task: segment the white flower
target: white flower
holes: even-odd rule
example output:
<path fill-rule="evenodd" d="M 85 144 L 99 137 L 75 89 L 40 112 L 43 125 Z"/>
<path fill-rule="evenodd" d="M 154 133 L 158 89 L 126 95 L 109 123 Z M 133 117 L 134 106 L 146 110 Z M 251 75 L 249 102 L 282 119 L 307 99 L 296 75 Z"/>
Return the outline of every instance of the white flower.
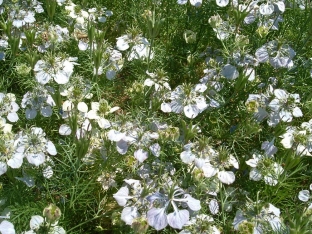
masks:
<path fill-rule="evenodd" d="M 268 104 L 272 111 L 274 111 L 270 116 L 270 120 L 269 124 L 274 126 L 281 120 L 284 122 L 291 122 L 293 117 L 301 117 L 303 116 L 302 112 L 300 108 L 296 106 L 296 103 L 300 103 L 300 99 L 299 94 L 290 94 L 285 91 L 285 90 L 280 89 L 276 89 L 275 88 L 274 93 L 275 98 Z M 277 119 L 276 118 L 278 114 L 279 118 L 279 119 Z"/>
<path fill-rule="evenodd" d="M 288 45 L 282 44 L 281 46 L 280 42 L 274 40 L 267 43 L 258 49 L 257 50 L 255 54 L 260 63 L 265 63 L 268 59 L 270 63 L 274 68 L 288 68 L 292 66 L 293 66 L 292 58 L 296 55 L 295 51 Z"/>
<path fill-rule="evenodd" d="M 19 110 L 19 107 L 17 103 L 15 102 L 16 100 L 15 94 L 11 93 L 9 93 L 5 94 L 0 92 L 0 117 L 5 116 L 6 116 L 9 121 L 12 122 L 17 122 L 19 118 L 16 112 Z"/>
<path fill-rule="evenodd" d="M 41 128 L 35 127 L 30 128 L 30 133 L 26 134 L 21 137 L 20 145 L 25 148 L 24 156 L 26 157 L 29 163 L 38 166 L 42 164 L 46 161 L 47 154 L 54 155 L 58 154 L 57 153 L 56 149 L 53 143 L 45 138 L 45 134 Z"/>
<path fill-rule="evenodd" d="M 270 157 L 267 155 L 264 156 L 260 154 L 256 153 L 252 154 L 252 159 L 246 160 L 246 164 L 250 166 L 251 168 L 249 175 L 250 180 L 259 181 L 263 178 L 264 182 L 269 185 L 274 186 L 278 183 L 278 179 L 280 175 L 284 172 L 284 170 L 281 165 L 273 161 L 272 157 Z"/>
<path fill-rule="evenodd" d="M 170 108 L 167 103 L 163 103 L 161 107 L 161 109 L 165 112 L 169 112 L 171 111 L 175 113 L 180 113 L 183 111 L 186 117 L 190 118 L 194 118 L 208 107 L 208 105 L 206 102 L 205 98 L 201 93 L 206 89 L 198 88 L 202 86 L 198 86 L 192 87 L 189 85 L 180 85 L 174 89 L 171 93 L 170 98 L 171 99 Z"/>
<path fill-rule="evenodd" d="M 191 5 L 196 7 L 200 7 L 202 4 L 202 0 L 189 0 Z M 187 3 L 187 0 L 177 0 L 177 2 L 179 5 L 183 5 Z"/>
<path fill-rule="evenodd" d="M 74 61 L 78 60 L 77 59 L 77 58 L 70 57 L 66 59 L 62 59 L 58 57 L 56 57 L 48 61 L 40 60 L 35 65 L 34 69 L 37 81 L 41 84 L 47 84 L 53 78 L 55 82 L 59 84 L 64 84 L 68 83 L 69 79 L 71 76 L 73 72 L 74 65 L 78 65 Z"/>
<path fill-rule="evenodd" d="M 165 89 L 171 90 L 170 86 L 168 82 L 168 78 L 164 72 L 160 70 L 159 70 L 154 73 L 151 73 L 147 71 L 146 70 L 146 74 L 150 76 L 150 78 L 147 78 L 144 82 L 144 86 L 152 87 L 153 86 L 155 87 L 155 91 L 157 92 L 162 90 Z"/>
<path fill-rule="evenodd" d="M 1 234 L 15 234 L 15 232 L 14 225 L 10 222 L 5 220 L 1 222 L 0 225 L 0 230 Z"/>
<path fill-rule="evenodd" d="M 25 114 L 27 119 L 34 119 L 36 116 L 38 111 L 45 117 L 49 117 L 52 115 L 53 111 L 52 112 L 52 107 L 56 105 L 52 97 L 48 92 L 43 86 L 37 88 L 31 92 L 27 92 L 23 97 L 21 105 L 22 108 L 26 108 Z"/>

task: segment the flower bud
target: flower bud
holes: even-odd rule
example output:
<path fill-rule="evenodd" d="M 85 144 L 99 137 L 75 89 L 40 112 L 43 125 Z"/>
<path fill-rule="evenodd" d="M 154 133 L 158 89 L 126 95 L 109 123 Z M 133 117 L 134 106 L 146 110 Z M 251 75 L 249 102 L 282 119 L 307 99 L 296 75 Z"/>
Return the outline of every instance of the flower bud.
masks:
<path fill-rule="evenodd" d="M 185 39 L 186 43 L 190 43 L 191 44 L 196 42 L 196 33 L 190 30 L 186 30 L 183 35 L 184 39 Z"/>
<path fill-rule="evenodd" d="M 61 216 L 61 211 L 56 205 L 52 204 L 51 203 L 48 207 L 44 208 L 43 215 L 46 218 L 47 222 L 52 223 L 52 224 L 58 221 Z"/>

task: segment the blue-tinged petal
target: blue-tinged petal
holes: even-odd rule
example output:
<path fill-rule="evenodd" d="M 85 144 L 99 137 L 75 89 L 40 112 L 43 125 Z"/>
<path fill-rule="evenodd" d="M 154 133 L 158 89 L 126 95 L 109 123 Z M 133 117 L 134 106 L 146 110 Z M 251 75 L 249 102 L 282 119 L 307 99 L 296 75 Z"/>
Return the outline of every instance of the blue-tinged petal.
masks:
<path fill-rule="evenodd" d="M 148 224 L 153 227 L 157 230 L 159 230 L 163 229 L 168 225 L 167 216 L 165 212 L 166 208 L 165 207 L 163 208 L 154 208 L 150 209 L 147 213 L 147 216 Z"/>
<path fill-rule="evenodd" d="M 189 220 L 189 211 L 187 210 L 179 210 L 177 209 L 176 211 L 169 214 L 168 213 L 167 220 L 168 218 L 168 223 L 172 228 L 181 229 Z"/>

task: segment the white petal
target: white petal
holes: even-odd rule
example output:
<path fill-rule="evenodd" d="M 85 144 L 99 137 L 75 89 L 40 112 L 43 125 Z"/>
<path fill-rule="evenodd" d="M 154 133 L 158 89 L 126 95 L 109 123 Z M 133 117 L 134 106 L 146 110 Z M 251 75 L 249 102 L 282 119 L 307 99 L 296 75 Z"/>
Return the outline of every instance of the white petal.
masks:
<path fill-rule="evenodd" d="M 221 182 L 227 184 L 232 184 L 235 180 L 235 176 L 233 172 L 231 171 L 222 171 L 218 172 L 218 177 Z"/>
<path fill-rule="evenodd" d="M 3 162 L 0 162 L 0 175 L 4 174 L 5 172 L 6 174 L 7 168 L 7 164 Z"/>
<path fill-rule="evenodd" d="M 45 157 L 44 153 L 40 153 L 34 154 L 35 153 L 31 153 L 27 155 L 27 159 L 29 163 L 34 165 L 37 166 L 38 166 L 44 163 L 45 159 Z"/>
<path fill-rule="evenodd" d="M 228 5 L 229 4 L 229 0 L 216 0 L 216 4 L 220 7 L 224 7 Z"/>
<path fill-rule="evenodd" d="M 62 124 L 59 129 L 59 134 L 62 135 L 70 135 L 71 134 L 71 130 L 69 126 L 65 124 Z"/>
<path fill-rule="evenodd" d="M 252 168 L 249 174 L 249 177 L 251 180 L 258 181 L 262 179 L 262 175 L 259 170 L 255 169 L 257 168 Z"/>
<path fill-rule="evenodd" d="M 236 67 L 229 64 L 226 64 L 222 69 L 222 75 L 228 79 L 232 80 L 237 78 L 239 76 L 239 72 L 237 71 Z"/>
<path fill-rule="evenodd" d="M 19 118 L 17 114 L 14 112 L 13 113 L 9 113 L 7 116 L 7 119 L 11 122 L 17 122 Z"/>
<path fill-rule="evenodd" d="M 212 199 L 209 203 L 209 209 L 211 213 L 212 214 L 214 215 L 218 213 L 219 211 L 219 207 L 218 203 L 216 199 Z"/>
<path fill-rule="evenodd" d="M 292 113 L 294 117 L 302 117 L 303 115 L 303 114 L 300 108 L 298 107 L 296 107 L 294 108 Z"/>
<path fill-rule="evenodd" d="M 133 197 L 129 196 L 129 190 L 127 186 L 123 186 L 125 187 L 122 187 L 118 190 L 119 191 L 112 196 L 116 199 L 117 203 L 121 206 L 125 206 L 128 200 L 132 198 Z"/>
<path fill-rule="evenodd" d="M 187 164 L 188 164 L 192 163 L 195 159 L 195 155 L 191 153 L 193 152 L 190 151 L 183 151 L 180 155 L 180 157 L 182 161 L 183 162 Z"/>
<path fill-rule="evenodd" d="M 137 210 L 137 207 L 133 206 L 135 207 L 125 207 L 122 212 L 121 215 L 121 220 L 122 220 L 128 225 L 132 225 L 134 219 L 138 218 L 139 216 L 139 214 Z"/>
<path fill-rule="evenodd" d="M 87 104 L 83 102 L 79 102 L 77 106 L 77 109 L 82 112 L 85 113 L 89 112 L 88 111 L 88 107 Z"/>
<path fill-rule="evenodd" d="M 134 156 L 138 161 L 142 163 L 142 162 L 148 158 L 148 152 L 145 151 L 141 149 L 138 150 L 134 152 Z"/>
<path fill-rule="evenodd" d="M 157 157 L 159 157 L 161 149 L 160 145 L 157 143 L 154 144 L 149 147 L 149 148 L 154 156 Z"/>
<path fill-rule="evenodd" d="M 106 70 L 106 78 L 109 80 L 113 80 L 114 79 L 116 75 L 116 71 L 112 70 L 108 70 L 107 72 Z"/>
<path fill-rule="evenodd" d="M 199 200 L 194 198 L 190 195 L 189 194 L 185 194 L 186 199 L 187 197 L 187 202 L 186 202 L 189 208 L 194 211 L 199 211 L 201 208 L 200 202 Z"/>
<path fill-rule="evenodd" d="M 41 225 L 43 225 L 44 219 L 43 217 L 39 215 L 34 215 L 36 216 L 32 216 L 30 222 L 30 228 L 33 230 L 38 230 Z"/>
<path fill-rule="evenodd" d="M 57 151 L 55 145 L 50 141 L 48 141 L 47 144 L 47 152 L 51 155 L 56 155 L 57 153 Z"/>
<path fill-rule="evenodd" d="M 15 232 L 14 225 L 10 222 L 5 220 L 1 222 L 0 227 L 0 232 L 3 234 L 15 234 Z"/>
<path fill-rule="evenodd" d="M 191 5 L 195 6 L 196 7 L 200 7 L 202 4 L 202 0 L 190 0 Z"/>
<path fill-rule="evenodd" d="M 45 117 L 50 117 L 51 116 L 53 111 L 52 110 L 51 106 L 48 105 L 41 108 L 41 114 Z"/>
<path fill-rule="evenodd" d="M 89 44 L 80 40 L 78 44 L 78 46 L 79 50 L 83 51 L 87 50 L 87 49 L 89 46 Z"/>
<path fill-rule="evenodd" d="M 97 120 L 99 121 L 97 121 L 100 128 L 105 129 L 109 128 L 110 126 L 111 128 L 111 124 L 110 123 L 107 119 L 101 118 L 99 119 Z"/>
<path fill-rule="evenodd" d="M 178 0 L 177 3 L 181 5 L 183 5 L 187 3 L 187 0 Z"/>
<path fill-rule="evenodd" d="M 171 105 L 168 103 L 162 103 L 161 106 L 161 110 L 166 113 L 168 113 L 172 111 L 171 109 Z"/>
<path fill-rule="evenodd" d="M 198 105 L 190 105 L 192 104 L 185 106 L 184 108 L 184 112 L 185 116 L 192 119 L 196 117 L 200 112 L 200 111 L 197 106 Z"/>
<path fill-rule="evenodd" d="M 266 4 L 264 3 L 260 5 L 259 10 L 260 14 L 267 16 L 271 15 L 274 11 L 274 5 L 272 4 Z"/>
<path fill-rule="evenodd" d="M 173 213 L 168 214 L 167 218 L 168 222 L 169 225 L 174 228 L 178 229 L 182 229 L 182 228 L 189 220 L 189 211 L 187 210 L 180 210 L 176 209 Z"/>
<path fill-rule="evenodd" d="M 256 50 L 255 54 L 260 63 L 264 63 L 265 62 L 269 59 L 269 55 L 265 46 L 264 46 L 260 47 L 260 48 Z"/>
<path fill-rule="evenodd" d="M 157 231 L 163 229 L 168 225 L 167 216 L 165 212 L 167 210 L 164 208 L 151 208 L 147 213 L 148 224 L 156 229 Z"/>
<path fill-rule="evenodd" d="M 35 109 L 29 109 L 27 108 L 25 112 L 26 117 L 28 120 L 33 119 L 35 118 L 37 114 L 37 110 Z"/>
<path fill-rule="evenodd" d="M 109 140 L 117 142 L 121 140 L 125 135 L 125 133 L 122 133 L 113 129 L 111 129 L 107 134 Z"/>

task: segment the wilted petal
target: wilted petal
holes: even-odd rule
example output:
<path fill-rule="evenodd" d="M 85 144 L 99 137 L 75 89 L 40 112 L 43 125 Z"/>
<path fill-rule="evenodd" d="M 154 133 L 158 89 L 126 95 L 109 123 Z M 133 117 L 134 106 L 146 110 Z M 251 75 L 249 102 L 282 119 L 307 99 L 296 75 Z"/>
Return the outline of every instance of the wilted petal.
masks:
<path fill-rule="evenodd" d="M 24 175 L 24 177 L 15 177 L 16 179 L 21 181 L 25 183 L 27 187 L 33 187 L 35 184 L 35 182 L 33 178 L 27 175 Z"/>
<path fill-rule="evenodd" d="M 112 70 L 107 70 L 106 73 L 106 78 L 109 80 L 113 80 L 114 79 L 116 75 L 116 71 Z"/>
<path fill-rule="evenodd" d="M 48 179 L 52 177 L 53 175 L 53 170 L 51 166 L 46 167 L 43 171 L 43 176 Z"/>

